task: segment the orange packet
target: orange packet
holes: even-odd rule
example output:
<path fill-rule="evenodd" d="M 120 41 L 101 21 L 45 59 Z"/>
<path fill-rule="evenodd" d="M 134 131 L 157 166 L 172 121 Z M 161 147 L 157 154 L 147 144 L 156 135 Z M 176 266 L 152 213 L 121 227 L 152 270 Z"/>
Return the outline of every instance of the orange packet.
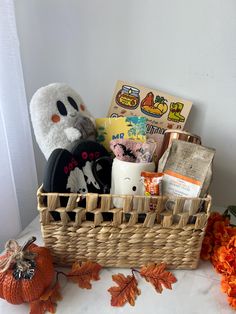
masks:
<path fill-rule="evenodd" d="M 161 195 L 161 186 L 162 180 L 164 173 L 150 172 L 143 171 L 142 173 L 141 171 L 141 177 L 142 177 L 145 189 L 144 194 L 147 196 L 156 196 Z"/>

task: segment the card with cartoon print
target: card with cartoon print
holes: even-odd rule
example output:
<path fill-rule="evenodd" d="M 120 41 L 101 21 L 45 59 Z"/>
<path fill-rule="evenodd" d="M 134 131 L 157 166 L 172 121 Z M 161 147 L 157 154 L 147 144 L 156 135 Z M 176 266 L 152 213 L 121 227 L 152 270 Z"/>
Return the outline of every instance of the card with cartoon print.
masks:
<path fill-rule="evenodd" d="M 96 140 L 101 144 L 110 152 L 110 141 L 114 140 L 123 139 L 131 139 L 142 142 L 146 141 L 146 126 L 147 118 L 143 117 L 133 116 L 126 116 L 128 117 L 108 118 L 99 118 L 95 119 L 96 126 L 97 136 Z"/>
<path fill-rule="evenodd" d="M 143 116 L 147 118 L 147 134 L 163 134 L 166 129 L 183 129 L 192 106 L 192 102 L 160 91 L 122 81 L 118 81 L 115 88 L 108 114 L 108 117 L 137 116 Z"/>

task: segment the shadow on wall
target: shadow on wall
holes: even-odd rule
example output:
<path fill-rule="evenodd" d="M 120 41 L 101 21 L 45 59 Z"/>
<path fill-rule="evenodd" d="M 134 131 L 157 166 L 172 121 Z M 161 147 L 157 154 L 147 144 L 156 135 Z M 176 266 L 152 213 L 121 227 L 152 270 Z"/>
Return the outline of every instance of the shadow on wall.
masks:
<path fill-rule="evenodd" d="M 218 160 L 221 158 L 217 158 L 217 150 L 216 153 L 216 157 L 213 163 L 213 179 L 212 184 L 210 190 L 210 194 L 212 195 L 213 199 L 213 204 L 217 205 L 218 206 L 226 207 L 230 205 L 236 205 L 235 189 L 236 185 L 236 177 L 232 176 L 232 174 L 226 166 L 225 168 L 223 163 Z M 223 188 L 227 183 L 228 189 L 224 189 L 223 193 Z M 227 164 L 227 160 L 225 160 L 226 165 Z M 227 203 L 224 201 L 227 200 Z"/>
<path fill-rule="evenodd" d="M 201 132 L 203 125 L 204 127 L 204 119 L 205 121 L 204 111 L 200 108 L 204 107 L 204 104 L 198 104 L 197 102 L 193 101 L 193 105 L 192 107 L 188 118 L 184 129 L 189 132 L 201 136 L 202 138 L 203 146 L 204 144 L 204 136 L 203 138 Z"/>
<path fill-rule="evenodd" d="M 38 182 L 38 186 L 40 186 L 42 183 L 43 182 L 44 170 L 46 166 L 46 160 L 37 143 L 35 139 L 35 137 L 33 134 L 33 141 L 35 157 L 37 173 Z"/>

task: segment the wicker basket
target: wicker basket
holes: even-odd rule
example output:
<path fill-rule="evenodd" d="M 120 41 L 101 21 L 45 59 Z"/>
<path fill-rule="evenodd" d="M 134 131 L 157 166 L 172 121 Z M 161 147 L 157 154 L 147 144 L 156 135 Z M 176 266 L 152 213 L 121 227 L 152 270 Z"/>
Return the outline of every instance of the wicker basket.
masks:
<path fill-rule="evenodd" d="M 198 264 L 201 246 L 211 205 L 211 197 L 202 198 L 162 197 L 131 196 L 87 194 L 85 207 L 79 206 L 82 196 L 78 194 L 43 193 L 42 186 L 38 191 L 38 207 L 40 214 L 41 231 L 45 244 L 51 251 L 56 265 L 69 266 L 75 261 L 95 261 L 106 267 L 138 267 L 151 262 L 165 262 L 169 268 L 180 269 L 195 269 Z M 123 199 L 123 208 L 119 209 L 112 206 L 112 197 L 119 197 Z M 188 211 L 182 210 L 188 205 Z"/>

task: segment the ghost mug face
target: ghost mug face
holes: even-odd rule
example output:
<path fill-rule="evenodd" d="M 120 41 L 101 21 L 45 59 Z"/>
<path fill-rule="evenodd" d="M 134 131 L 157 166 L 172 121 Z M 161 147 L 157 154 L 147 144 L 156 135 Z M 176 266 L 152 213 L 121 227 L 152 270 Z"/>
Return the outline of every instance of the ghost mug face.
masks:
<path fill-rule="evenodd" d="M 98 183 L 102 189 L 103 193 L 106 194 L 110 192 L 111 184 L 111 171 L 113 159 L 109 156 L 104 156 L 95 160 L 92 165 L 92 172 L 94 176 L 95 179 Z"/>
<path fill-rule="evenodd" d="M 124 161 L 116 158 L 113 160 L 112 171 L 111 194 L 122 195 L 143 195 L 143 185 L 141 181 L 141 171 L 147 171 L 151 172 L 155 171 L 155 162 L 141 163 L 137 163 Z M 115 207 L 122 208 L 123 202 L 122 198 L 116 197 L 112 199 Z"/>

